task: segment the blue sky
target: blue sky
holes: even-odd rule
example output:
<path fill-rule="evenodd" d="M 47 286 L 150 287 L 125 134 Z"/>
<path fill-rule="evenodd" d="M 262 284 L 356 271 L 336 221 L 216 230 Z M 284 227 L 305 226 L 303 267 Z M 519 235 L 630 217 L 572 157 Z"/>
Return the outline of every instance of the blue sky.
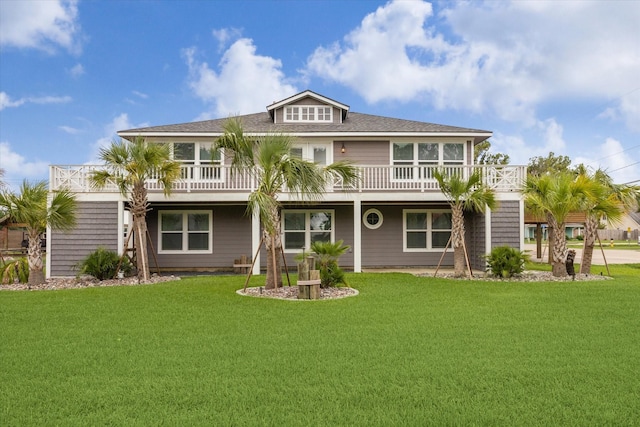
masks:
<path fill-rule="evenodd" d="M 48 164 L 82 164 L 95 162 L 99 148 L 114 139 L 117 131 L 135 127 L 179 123 L 263 111 L 269 103 L 309 89 L 351 106 L 351 111 L 494 131 L 492 151 L 510 154 L 512 164 L 527 164 L 530 158 L 554 152 L 608 171 L 618 183 L 640 180 L 640 1 L 493 1 L 451 2 L 351 0 L 267 1 L 58 1 L 0 0 L 0 168 L 5 170 L 4 180 L 14 187 L 23 180 L 48 179 Z"/>

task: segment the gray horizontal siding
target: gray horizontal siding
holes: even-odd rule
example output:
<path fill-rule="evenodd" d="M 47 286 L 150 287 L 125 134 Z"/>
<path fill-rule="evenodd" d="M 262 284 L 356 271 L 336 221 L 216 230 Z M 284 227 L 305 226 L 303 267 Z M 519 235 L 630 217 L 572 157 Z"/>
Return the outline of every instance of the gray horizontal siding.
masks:
<path fill-rule="evenodd" d="M 160 269 L 219 269 L 232 267 L 234 260 L 243 255 L 252 258 L 251 233 L 251 218 L 245 215 L 245 206 L 207 206 L 199 205 L 197 206 L 188 206 L 154 207 L 148 215 L 148 227 Z M 157 253 L 159 249 L 158 240 L 158 210 L 174 210 L 178 211 L 195 210 L 209 210 L 213 212 L 213 254 L 165 254 Z M 149 261 L 153 270 L 155 267 L 155 260 L 150 257 Z"/>
<path fill-rule="evenodd" d="M 75 267 L 77 263 L 99 247 L 104 247 L 110 250 L 117 251 L 118 233 L 118 202 L 79 202 L 76 212 L 77 224 L 73 230 L 66 232 L 53 230 L 51 234 L 51 264 L 48 268 L 52 277 L 65 276 L 73 276 L 77 274 Z"/>
<path fill-rule="evenodd" d="M 424 266 L 437 266 L 443 252 L 403 252 L 403 209 L 413 209 L 417 208 L 424 209 L 425 205 L 417 206 L 388 206 L 362 205 L 363 214 L 368 208 L 376 208 L 383 214 L 383 224 L 377 229 L 372 230 L 362 225 L 362 220 L 359 225 L 362 231 L 362 268 L 368 268 Z M 453 255 L 450 249 L 445 256 L 442 265 L 453 265 Z M 446 204 L 427 208 L 447 208 Z"/>
<path fill-rule="evenodd" d="M 516 248 L 520 248 L 520 224 L 524 221 L 520 217 L 519 201 L 501 201 L 499 206 L 496 210 L 492 211 L 491 218 L 491 247 L 504 246 L 508 246 Z"/>

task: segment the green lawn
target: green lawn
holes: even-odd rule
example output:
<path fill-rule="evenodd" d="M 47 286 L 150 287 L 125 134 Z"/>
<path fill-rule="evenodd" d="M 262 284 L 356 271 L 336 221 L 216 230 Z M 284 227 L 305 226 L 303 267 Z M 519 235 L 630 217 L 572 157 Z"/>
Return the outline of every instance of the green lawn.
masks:
<path fill-rule="evenodd" d="M 58 291 L 0 292 L 0 424 L 4 426 L 54 425 L 69 426 L 104 425 L 310 425 L 315 426 L 482 425 L 639 425 L 640 411 L 640 265 L 611 266 L 615 280 L 588 282 L 532 283 L 476 282 L 414 277 L 408 274 L 351 274 L 347 277 L 360 296 L 334 301 L 282 301 L 238 296 L 234 291 L 243 286 L 243 276 L 201 277 L 154 285 Z M 252 284 L 259 285 L 264 277 L 256 277 Z"/>

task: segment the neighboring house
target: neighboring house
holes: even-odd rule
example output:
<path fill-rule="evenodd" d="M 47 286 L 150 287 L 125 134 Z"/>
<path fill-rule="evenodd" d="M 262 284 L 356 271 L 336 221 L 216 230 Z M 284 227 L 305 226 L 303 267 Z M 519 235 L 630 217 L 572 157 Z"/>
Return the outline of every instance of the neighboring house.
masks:
<path fill-rule="evenodd" d="M 332 184 L 317 204 L 301 203 L 286 193 L 278 197 L 283 203 L 283 239 L 287 265 L 294 266 L 294 257 L 314 240 L 342 240 L 352 249 L 340 258 L 341 265 L 358 273 L 365 268 L 390 267 L 422 267 L 437 266 L 452 231 L 450 207 L 431 172 L 437 167 L 466 175 L 477 168 L 482 172 L 485 182 L 497 191 L 498 207 L 483 214 L 468 213 L 466 219 L 466 245 L 474 268 L 484 268 L 483 255 L 498 245 L 509 245 L 522 250 L 524 245 L 524 206 L 520 188 L 527 174 L 524 166 L 473 166 L 473 147 L 493 135 L 488 131 L 433 124 L 350 112 L 349 106 L 310 91 L 305 91 L 268 106 L 265 112 L 240 116 L 246 135 L 263 135 L 267 133 L 286 133 L 297 138 L 293 154 L 323 165 L 346 159 L 354 162 L 360 170 L 361 181 L 356 188 L 343 188 L 339 181 Z M 223 119 L 123 130 L 118 135 L 129 140 L 142 135 L 150 143 L 172 143 L 173 157 L 183 163 L 182 179 L 175 184 L 172 195 L 166 198 L 155 180 L 148 181 L 150 208 L 148 215 L 149 235 L 155 252 L 149 261 L 153 272 L 156 262 L 163 271 L 205 271 L 228 270 L 242 254 L 251 259 L 259 248 L 261 235 L 259 219 L 245 215 L 247 197 L 256 186 L 247 175 L 231 172 L 225 153 L 212 152 L 212 144 L 223 132 Z M 127 203 L 114 187 L 96 191 L 89 186 L 88 174 L 101 166 L 51 166 L 51 191 L 65 187 L 76 193 L 79 202 L 77 228 L 71 232 L 51 231 L 47 263 L 49 276 L 73 276 L 73 264 L 100 245 L 121 252 L 124 245 Z M 253 272 L 266 268 L 265 253 L 263 249 Z M 452 248 L 444 255 L 443 265 L 453 265 Z"/>

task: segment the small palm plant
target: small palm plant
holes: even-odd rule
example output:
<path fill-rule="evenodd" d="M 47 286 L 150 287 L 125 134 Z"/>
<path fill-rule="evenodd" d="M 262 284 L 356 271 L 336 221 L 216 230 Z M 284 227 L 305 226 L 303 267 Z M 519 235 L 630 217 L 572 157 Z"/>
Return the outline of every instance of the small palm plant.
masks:
<path fill-rule="evenodd" d="M 98 249 L 85 257 L 77 266 L 79 274 L 87 274 L 94 277 L 100 281 L 109 279 L 113 279 L 118 271 L 118 266 L 120 266 L 119 270 L 128 275 L 132 270 L 132 266 L 128 258 L 124 257 L 121 263 L 121 259 L 118 254 L 103 247 L 99 247 Z"/>
<path fill-rule="evenodd" d="M 486 256 L 487 264 L 487 270 L 490 271 L 493 276 L 504 278 L 509 278 L 515 275 L 521 274 L 524 270 L 525 264 L 529 259 L 528 255 L 523 252 L 511 247 L 505 246 L 500 246 L 492 249 L 491 253 Z"/>
<path fill-rule="evenodd" d="M 334 243 L 322 241 L 316 241 L 311 244 L 311 250 L 314 252 L 320 272 L 321 284 L 321 288 L 334 287 L 340 284 L 346 284 L 344 271 L 338 266 L 337 259 L 351 248 L 347 245 L 343 246 L 343 239 Z"/>

